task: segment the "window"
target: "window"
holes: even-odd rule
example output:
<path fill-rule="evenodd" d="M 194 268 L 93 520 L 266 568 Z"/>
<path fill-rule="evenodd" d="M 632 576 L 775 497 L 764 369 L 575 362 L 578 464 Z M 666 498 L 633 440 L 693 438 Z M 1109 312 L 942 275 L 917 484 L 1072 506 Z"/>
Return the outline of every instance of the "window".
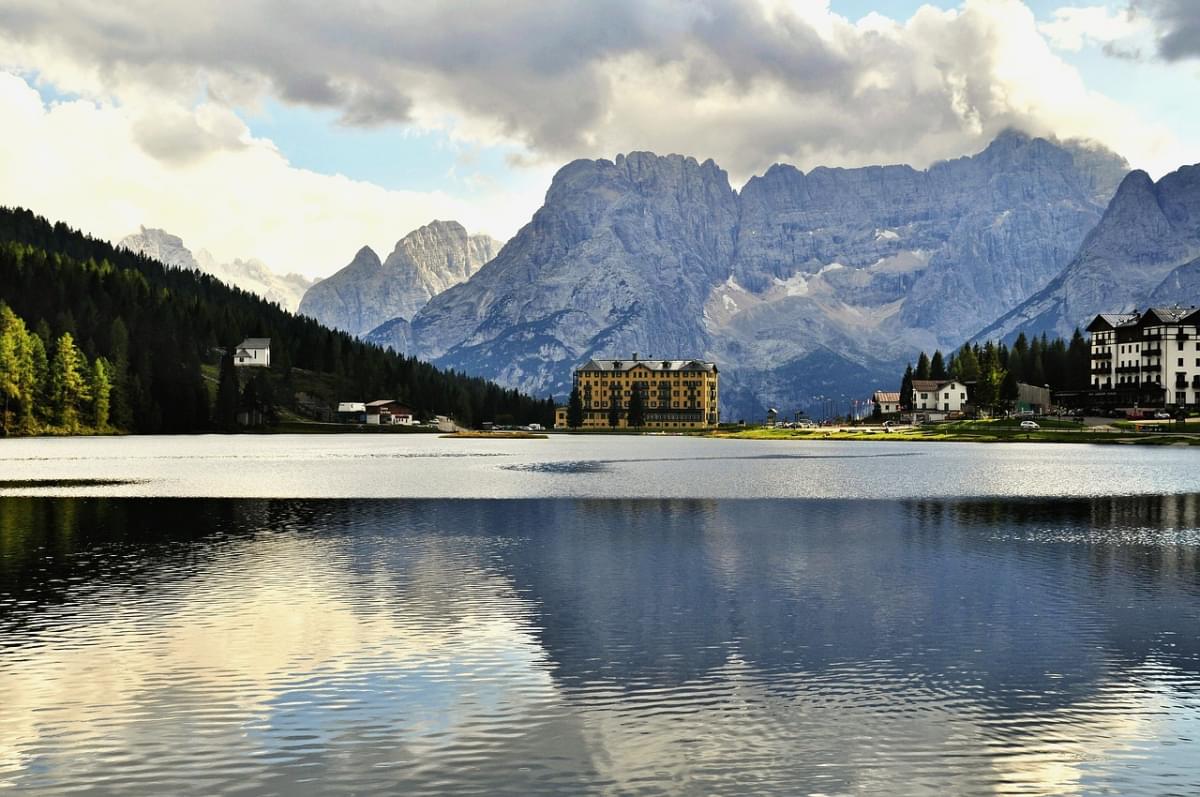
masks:
<path fill-rule="evenodd" d="M 1184 364 L 1184 359 L 1182 358 L 1178 358 L 1177 366 L 1182 367 Z"/>

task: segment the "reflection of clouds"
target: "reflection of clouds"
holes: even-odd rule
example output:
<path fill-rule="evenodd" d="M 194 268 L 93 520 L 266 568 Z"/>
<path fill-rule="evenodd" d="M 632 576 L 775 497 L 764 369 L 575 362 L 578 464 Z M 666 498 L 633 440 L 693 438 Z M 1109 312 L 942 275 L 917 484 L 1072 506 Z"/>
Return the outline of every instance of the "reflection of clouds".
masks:
<path fill-rule="evenodd" d="M 1113 685 L 1087 704 L 1046 714 L 1004 718 L 1000 729 L 985 707 L 967 698 L 929 691 L 906 682 L 900 670 L 884 678 L 874 667 L 849 665 L 823 677 L 805 673 L 767 679 L 734 655 L 718 673 L 677 689 L 606 696 L 599 686 L 589 698 L 602 703 L 605 710 L 584 710 L 584 737 L 597 752 L 598 775 L 614 784 L 616 793 L 634 793 L 647 782 L 668 781 L 675 792 L 692 794 L 741 793 L 993 794 L 1001 783 L 1014 792 L 1051 795 L 1079 794 L 1093 791 L 1098 775 L 1117 783 L 1126 778 L 1129 793 L 1157 794 L 1187 781 L 1180 770 L 1200 780 L 1200 761 L 1187 764 L 1161 739 L 1195 739 L 1200 699 L 1193 698 L 1189 708 L 1167 684 L 1150 678 L 1136 690 Z"/>
<path fill-rule="evenodd" d="M 461 556 L 440 557 L 435 542 L 414 550 L 413 569 L 428 579 L 440 578 L 436 592 L 412 583 L 417 599 L 347 575 L 344 555 L 335 539 L 304 540 L 288 535 L 232 545 L 193 577 L 151 588 L 154 594 L 134 594 L 125 586 L 97 596 L 82 620 L 31 645 L 0 652 L 0 782 L 49 770 L 69 782 L 126 755 L 194 768 L 205 750 L 250 769 L 258 767 L 246 744 L 246 733 L 266 750 L 287 751 L 286 732 L 297 724 L 275 720 L 304 715 L 303 725 L 318 733 L 352 732 L 360 720 L 392 724 L 413 748 L 452 743 L 456 734 L 467 733 L 478 716 L 498 715 L 518 724 L 522 713 L 555 698 L 535 640 L 524 626 L 519 603 L 503 583 Z M 384 672 L 392 683 L 391 693 L 427 721 L 405 724 L 374 709 L 399 702 L 377 704 L 371 679 Z M 165 743 L 189 740 L 187 750 L 173 749 Z M 358 683 L 363 691 L 344 690 Z"/>
<path fill-rule="evenodd" d="M 0 780 L 43 792 L 102 782 L 125 792 L 348 792 L 637 793 L 850 792 L 1067 794 L 1116 787 L 1123 793 L 1163 793 L 1200 780 L 1200 759 L 1186 756 L 1200 734 L 1194 630 L 1197 564 L 1179 546 L 1111 545 L 1054 534 L 1103 516 L 1147 515 L 1122 503 L 1019 510 L 981 503 L 618 501 L 496 502 L 168 502 L 147 511 L 186 543 L 158 556 L 133 543 L 157 537 L 154 524 L 102 554 L 139 560 L 133 571 L 96 577 L 85 592 L 59 591 L 39 607 L 36 632 L 15 622 L 0 655 Z M 93 502 L 65 503 L 61 517 L 82 525 L 147 527 L 139 501 L 93 515 Z M 96 573 L 72 556 L 54 575 L 59 582 L 86 583 Z M 188 535 L 183 519 L 189 515 L 217 532 Z"/>

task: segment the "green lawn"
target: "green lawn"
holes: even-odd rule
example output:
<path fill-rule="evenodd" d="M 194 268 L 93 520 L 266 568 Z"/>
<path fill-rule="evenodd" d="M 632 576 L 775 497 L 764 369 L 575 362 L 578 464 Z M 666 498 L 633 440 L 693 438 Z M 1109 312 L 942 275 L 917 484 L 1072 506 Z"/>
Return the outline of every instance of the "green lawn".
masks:
<path fill-rule="evenodd" d="M 1166 445 L 1177 444 L 1200 445 L 1200 440 L 1164 434 L 1140 434 L 1130 431 L 1099 431 L 1088 429 L 1073 421 L 1038 421 L 1040 429 L 1026 431 L 1019 428 L 1019 420 L 1005 419 L 993 421 L 964 421 L 902 429 L 887 433 L 876 430 L 856 429 L 839 430 L 820 428 L 811 430 L 754 428 L 736 432 L 717 432 L 713 436 L 740 439 L 789 440 L 924 441 L 955 442 L 1047 442 L 1070 443 L 1112 443 Z"/>

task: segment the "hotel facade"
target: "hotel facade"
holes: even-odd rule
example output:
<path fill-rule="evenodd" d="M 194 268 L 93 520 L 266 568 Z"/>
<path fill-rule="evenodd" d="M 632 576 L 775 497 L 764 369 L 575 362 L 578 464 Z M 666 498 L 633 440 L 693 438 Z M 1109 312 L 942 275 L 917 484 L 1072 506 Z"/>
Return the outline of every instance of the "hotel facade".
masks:
<path fill-rule="evenodd" d="M 574 372 L 574 386 L 579 390 L 583 407 L 583 428 L 612 428 L 611 417 L 614 406 L 619 416 L 617 428 L 627 428 L 629 404 L 635 390 L 641 394 L 645 423 L 642 428 L 663 429 L 703 429 L 717 426 L 719 422 L 719 371 L 715 363 L 698 360 L 661 360 L 641 358 L 635 353 L 631 359 L 592 359 Z M 565 421 L 565 413 L 558 416 Z"/>
<path fill-rule="evenodd" d="M 1149 308 L 1144 313 L 1100 314 L 1088 326 L 1091 359 L 1090 378 L 1092 396 L 1102 403 L 1118 406 L 1166 407 L 1193 407 L 1200 404 L 1200 308 Z"/>

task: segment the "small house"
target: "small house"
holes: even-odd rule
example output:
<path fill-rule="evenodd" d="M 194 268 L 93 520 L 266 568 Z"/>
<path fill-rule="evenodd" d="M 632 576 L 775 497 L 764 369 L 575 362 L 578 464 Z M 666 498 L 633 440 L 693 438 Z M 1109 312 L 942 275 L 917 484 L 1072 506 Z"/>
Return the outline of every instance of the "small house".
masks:
<path fill-rule="evenodd" d="M 931 410 L 947 413 L 961 412 L 967 403 L 967 386 L 955 379 L 935 380 L 925 380 L 915 379 L 911 382 L 913 386 L 912 407 L 914 411 Z"/>
<path fill-rule="evenodd" d="M 875 391 L 872 400 L 875 412 L 880 415 L 885 416 L 893 415 L 900 412 L 900 392 Z"/>
<path fill-rule="evenodd" d="M 410 426 L 414 424 L 414 419 L 412 411 L 395 400 L 377 400 L 365 404 L 366 423 L 376 425 L 403 425 Z"/>
<path fill-rule="evenodd" d="M 233 358 L 235 366 L 270 367 L 270 338 L 246 338 L 234 349 Z"/>
<path fill-rule="evenodd" d="M 340 402 L 337 406 L 336 414 L 339 422 L 344 423 L 357 423 L 361 424 L 367 422 L 367 411 L 365 402 Z"/>

